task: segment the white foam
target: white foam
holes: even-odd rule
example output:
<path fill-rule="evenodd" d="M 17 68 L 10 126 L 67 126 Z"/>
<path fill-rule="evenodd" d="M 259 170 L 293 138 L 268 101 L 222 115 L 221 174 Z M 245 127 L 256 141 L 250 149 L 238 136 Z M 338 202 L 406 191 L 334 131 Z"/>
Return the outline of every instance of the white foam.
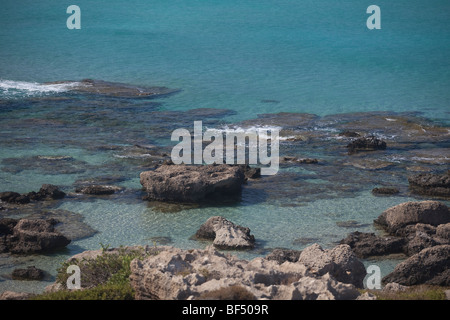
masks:
<path fill-rule="evenodd" d="M 78 82 L 69 82 L 49 84 L 43 84 L 35 82 L 31 82 L 8 80 L 0 80 L 0 91 L 7 95 L 33 95 L 53 93 L 59 93 L 68 91 L 74 88 L 83 85 Z"/>

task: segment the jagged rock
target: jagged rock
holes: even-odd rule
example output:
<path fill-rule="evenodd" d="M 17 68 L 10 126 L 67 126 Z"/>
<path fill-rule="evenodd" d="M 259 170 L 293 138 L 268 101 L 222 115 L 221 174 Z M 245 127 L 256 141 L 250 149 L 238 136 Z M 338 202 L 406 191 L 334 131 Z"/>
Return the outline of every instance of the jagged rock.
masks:
<path fill-rule="evenodd" d="M 232 291 L 232 288 L 238 287 L 252 295 L 257 299 L 298 299 L 302 300 L 315 299 L 356 299 L 360 294 L 354 285 L 340 282 L 327 272 L 321 275 L 310 272 L 308 267 L 298 262 L 285 262 L 280 264 L 276 261 L 258 258 L 249 261 L 239 259 L 235 256 L 222 254 L 210 247 L 204 250 L 195 249 L 191 250 L 183 250 L 171 247 L 162 247 L 157 255 L 151 255 L 141 260 L 137 259 L 133 260 L 130 265 L 131 272 L 130 279 L 136 299 L 162 299 L 166 300 L 183 299 L 197 299 L 209 293 L 224 291 Z"/>
<path fill-rule="evenodd" d="M 4 202 L 10 203 L 21 204 L 25 204 L 30 202 L 30 198 L 25 195 L 22 195 L 16 192 L 6 191 L 8 192 L 1 192 L 0 195 L 0 200 Z"/>
<path fill-rule="evenodd" d="M 220 216 L 215 216 L 208 219 L 199 229 L 196 233 L 196 238 L 203 239 L 212 240 L 215 247 L 223 249 L 250 249 L 254 247 L 255 240 L 254 236 L 250 234 L 250 229 L 245 227 L 239 226 Z"/>
<path fill-rule="evenodd" d="M 446 223 L 448 224 L 441 224 L 437 226 L 436 231 L 436 236 L 439 238 L 444 239 L 448 241 L 450 241 L 450 223 Z"/>
<path fill-rule="evenodd" d="M 394 282 L 392 282 L 385 285 L 382 290 L 384 292 L 394 292 L 405 291 L 409 288 L 406 286 L 404 286 Z"/>
<path fill-rule="evenodd" d="M 4 192 L 0 193 L 0 200 L 8 203 L 23 204 L 30 203 L 31 200 L 37 201 L 46 200 L 52 200 L 61 199 L 66 195 L 56 186 L 48 184 L 43 184 L 41 188 L 37 193 L 33 191 L 27 194 L 20 194 L 16 192 Z"/>
<path fill-rule="evenodd" d="M 397 205 L 388 209 L 381 214 L 374 222 L 384 227 L 390 233 L 394 235 L 402 233 L 402 229 L 408 225 L 420 223 L 429 224 L 433 226 L 436 226 L 440 224 L 445 224 L 450 222 L 450 209 L 444 204 L 437 201 L 424 201 L 420 202 L 408 202 Z"/>
<path fill-rule="evenodd" d="M 269 254 L 265 257 L 268 260 L 272 260 L 276 261 L 280 264 L 287 261 L 290 262 L 297 262 L 301 253 L 302 252 L 298 250 L 286 249 L 282 249 L 279 248 L 275 249 Z"/>
<path fill-rule="evenodd" d="M 10 219 L 0 219 L 0 252 L 9 252 L 17 254 L 25 254 L 46 252 L 62 248 L 69 244 L 71 241 L 60 233 L 54 230 L 54 226 L 58 221 L 51 219 L 46 220 L 40 219 L 22 219 L 18 220 Z"/>
<path fill-rule="evenodd" d="M 342 244 L 332 249 L 322 249 L 320 245 L 314 244 L 303 250 L 299 257 L 298 262 L 303 264 L 319 275 L 323 275 L 329 273 L 337 280 L 346 283 L 350 283 L 361 289 L 363 286 L 363 280 L 367 273 L 363 264 L 354 254 L 349 245 Z"/>
<path fill-rule="evenodd" d="M 450 170 L 443 174 L 423 173 L 408 178 L 410 190 L 414 193 L 422 195 L 435 196 L 447 198 L 450 198 Z"/>
<path fill-rule="evenodd" d="M 239 166 L 223 165 L 202 165 L 198 166 L 182 165 L 162 165 L 153 171 L 145 171 L 140 174 L 140 181 L 146 192 L 148 200 L 184 202 L 198 202 L 213 194 L 218 194 L 223 197 L 232 194 L 237 194 L 241 192 L 242 185 L 245 181 L 245 177 L 243 172 Z"/>
<path fill-rule="evenodd" d="M 27 300 L 34 296 L 33 294 L 24 292 L 5 291 L 4 292 L 0 294 L 0 300 Z"/>
<path fill-rule="evenodd" d="M 391 254 L 396 253 L 401 253 L 406 242 L 405 238 L 391 237 L 380 237 L 372 233 L 364 233 L 357 231 L 350 234 L 344 239 L 339 242 L 342 244 L 346 244 L 350 246 L 357 256 L 361 258 L 365 258 L 373 256 L 378 256 Z"/>
<path fill-rule="evenodd" d="M 43 184 L 38 193 L 39 200 L 55 200 L 64 198 L 66 194 L 57 187 L 57 186 L 49 184 Z"/>
<path fill-rule="evenodd" d="M 11 275 L 13 280 L 41 280 L 44 278 L 45 274 L 43 270 L 39 269 L 34 266 L 30 266 L 24 269 L 20 268 L 13 270 L 12 274 Z"/>
<path fill-rule="evenodd" d="M 446 286 L 450 286 L 450 245 L 440 245 L 425 249 L 398 264 L 394 269 L 394 271 L 383 278 L 383 283 L 395 282 L 399 284 L 407 286 L 423 284 Z"/>
<path fill-rule="evenodd" d="M 374 136 L 366 136 L 368 137 L 359 138 L 353 141 L 347 145 L 348 153 L 351 154 L 355 153 L 359 151 L 366 151 L 385 150 L 387 146 L 386 142 L 383 141 L 379 139 Z"/>

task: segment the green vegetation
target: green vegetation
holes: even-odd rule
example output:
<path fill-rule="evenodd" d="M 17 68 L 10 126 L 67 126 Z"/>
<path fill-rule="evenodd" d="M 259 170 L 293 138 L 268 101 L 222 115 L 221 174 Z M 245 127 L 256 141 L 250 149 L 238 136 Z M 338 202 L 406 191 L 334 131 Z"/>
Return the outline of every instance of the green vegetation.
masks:
<path fill-rule="evenodd" d="M 446 300 L 445 290 L 450 289 L 446 287 L 437 286 L 423 285 L 414 286 L 408 287 L 405 291 L 387 292 L 380 290 L 364 290 L 376 296 L 378 300 Z"/>
<path fill-rule="evenodd" d="M 109 250 L 109 246 L 102 245 L 102 253 L 94 258 L 69 261 L 65 261 L 58 270 L 56 282 L 61 284 L 64 289 L 57 292 L 40 294 L 33 297 L 36 300 L 129 300 L 134 299 L 134 292 L 130 284 L 129 277 L 131 273 L 130 266 L 131 261 L 136 258 L 142 259 L 151 254 L 157 254 L 158 251 L 145 252 L 143 248 L 133 249 L 123 247 L 113 250 Z M 76 265 L 80 267 L 81 275 L 81 290 L 66 290 L 66 282 L 70 275 L 65 272 L 70 265 Z"/>

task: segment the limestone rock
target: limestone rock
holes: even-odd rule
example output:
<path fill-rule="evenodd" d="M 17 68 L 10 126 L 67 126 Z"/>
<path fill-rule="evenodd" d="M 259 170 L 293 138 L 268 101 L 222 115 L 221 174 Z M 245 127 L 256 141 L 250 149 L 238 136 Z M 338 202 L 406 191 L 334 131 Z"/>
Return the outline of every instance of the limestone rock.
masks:
<path fill-rule="evenodd" d="M 450 222 L 450 209 L 444 204 L 437 201 L 423 201 L 419 202 L 408 202 L 397 205 L 388 209 L 381 214 L 374 222 L 386 228 L 389 233 L 394 234 L 401 232 L 401 229 L 408 225 L 420 223 L 429 224 L 433 226 L 436 226 L 440 224 L 445 224 Z"/>
<path fill-rule="evenodd" d="M 215 216 L 208 219 L 199 229 L 196 233 L 196 237 L 200 239 L 205 239 L 212 240 L 215 247 L 222 249 L 250 249 L 254 247 L 255 240 L 254 236 L 250 234 L 250 229 L 242 226 L 236 225 L 230 221 L 220 216 Z"/>
<path fill-rule="evenodd" d="M 202 165 L 198 166 L 182 165 L 162 165 L 153 171 L 145 171 L 140 174 L 140 181 L 146 192 L 148 200 L 183 202 L 198 202 L 213 194 L 217 194 L 223 197 L 232 194 L 237 194 L 241 192 L 242 185 L 245 181 L 243 170 L 238 166 L 224 165 Z"/>

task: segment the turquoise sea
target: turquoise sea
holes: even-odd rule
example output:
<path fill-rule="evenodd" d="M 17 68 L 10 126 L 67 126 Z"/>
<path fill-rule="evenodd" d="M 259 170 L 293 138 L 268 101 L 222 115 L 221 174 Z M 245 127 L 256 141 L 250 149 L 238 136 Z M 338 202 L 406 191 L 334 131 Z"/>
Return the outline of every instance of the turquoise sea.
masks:
<path fill-rule="evenodd" d="M 190 239 L 198 227 L 211 216 L 220 215 L 251 229 L 258 242 L 254 251 L 235 253 L 245 258 L 265 255 L 274 247 L 299 249 L 316 242 L 328 248 L 353 231 L 376 232 L 371 221 L 386 209 L 401 202 L 423 200 L 408 193 L 407 176 L 421 170 L 441 171 L 449 169 L 450 80 L 450 2 L 446 0 L 413 0 L 365 2 L 360 1 L 264 0 L 196 0 L 28 1 L 2 0 L 0 7 L 0 191 L 36 192 L 44 182 L 58 185 L 69 195 L 64 200 L 43 205 L 42 210 L 73 213 L 98 232 L 91 236 L 72 241 L 67 250 L 54 254 L 23 257 L 0 256 L 0 292 L 6 290 L 39 292 L 54 280 L 56 269 L 63 260 L 76 253 L 105 246 L 164 243 L 185 248 L 202 247 L 208 244 Z M 144 148 L 150 144 L 165 151 L 170 150 L 170 133 L 177 128 L 193 129 L 193 122 L 201 119 L 206 127 L 225 128 L 272 125 L 308 136 L 301 143 L 283 141 L 280 150 L 283 155 L 319 158 L 320 166 L 283 165 L 277 176 L 249 182 L 237 202 L 193 207 L 148 203 L 143 201 L 138 173 L 149 168 L 155 148 Z M 336 136 L 342 129 L 352 129 L 376 134 L 389 142 L 387 152 L 368 156 L 371 161 L 382 161 L 389 165 L 368 169 L 354 164 L 345 152 L 347 141 Z M 125 84 L 130 87 L 162 87 L 177 91 L 170 94 L 154 97 L 115 96 L 74 91 L 72 82 L 48 83 L 89 79 Z M 89 179 L 122 186 L 126 190 L 109 197 L 88 197 L 74 193 L 75 185 Z M 10 280 L 12 269 L 34 264 L 50 273 L 44 282 L 23 282 Z M 422 129 L 439 128 L 439 137 L 401 135 L 402 127 L 393 123 L 420 123 Z M 73 3 L 81 8 L 81 30 L 68 30 L 66 8 Z M 368 30 L 366 7 L 377 4 L 381 10 L 381 30 Z M 375 198 L 370 190 L 379 185 L 393 185 L 400 189 L 400 195 Z M 388 274 L 399 259 L 364 262 L 381 264 L 383 274 Z M 24 212 L 1 210 L 0 216 L 24 216 L 36 209 Z M 297 117 L 278 113 L 302 113 L 311 116 Z"/>

